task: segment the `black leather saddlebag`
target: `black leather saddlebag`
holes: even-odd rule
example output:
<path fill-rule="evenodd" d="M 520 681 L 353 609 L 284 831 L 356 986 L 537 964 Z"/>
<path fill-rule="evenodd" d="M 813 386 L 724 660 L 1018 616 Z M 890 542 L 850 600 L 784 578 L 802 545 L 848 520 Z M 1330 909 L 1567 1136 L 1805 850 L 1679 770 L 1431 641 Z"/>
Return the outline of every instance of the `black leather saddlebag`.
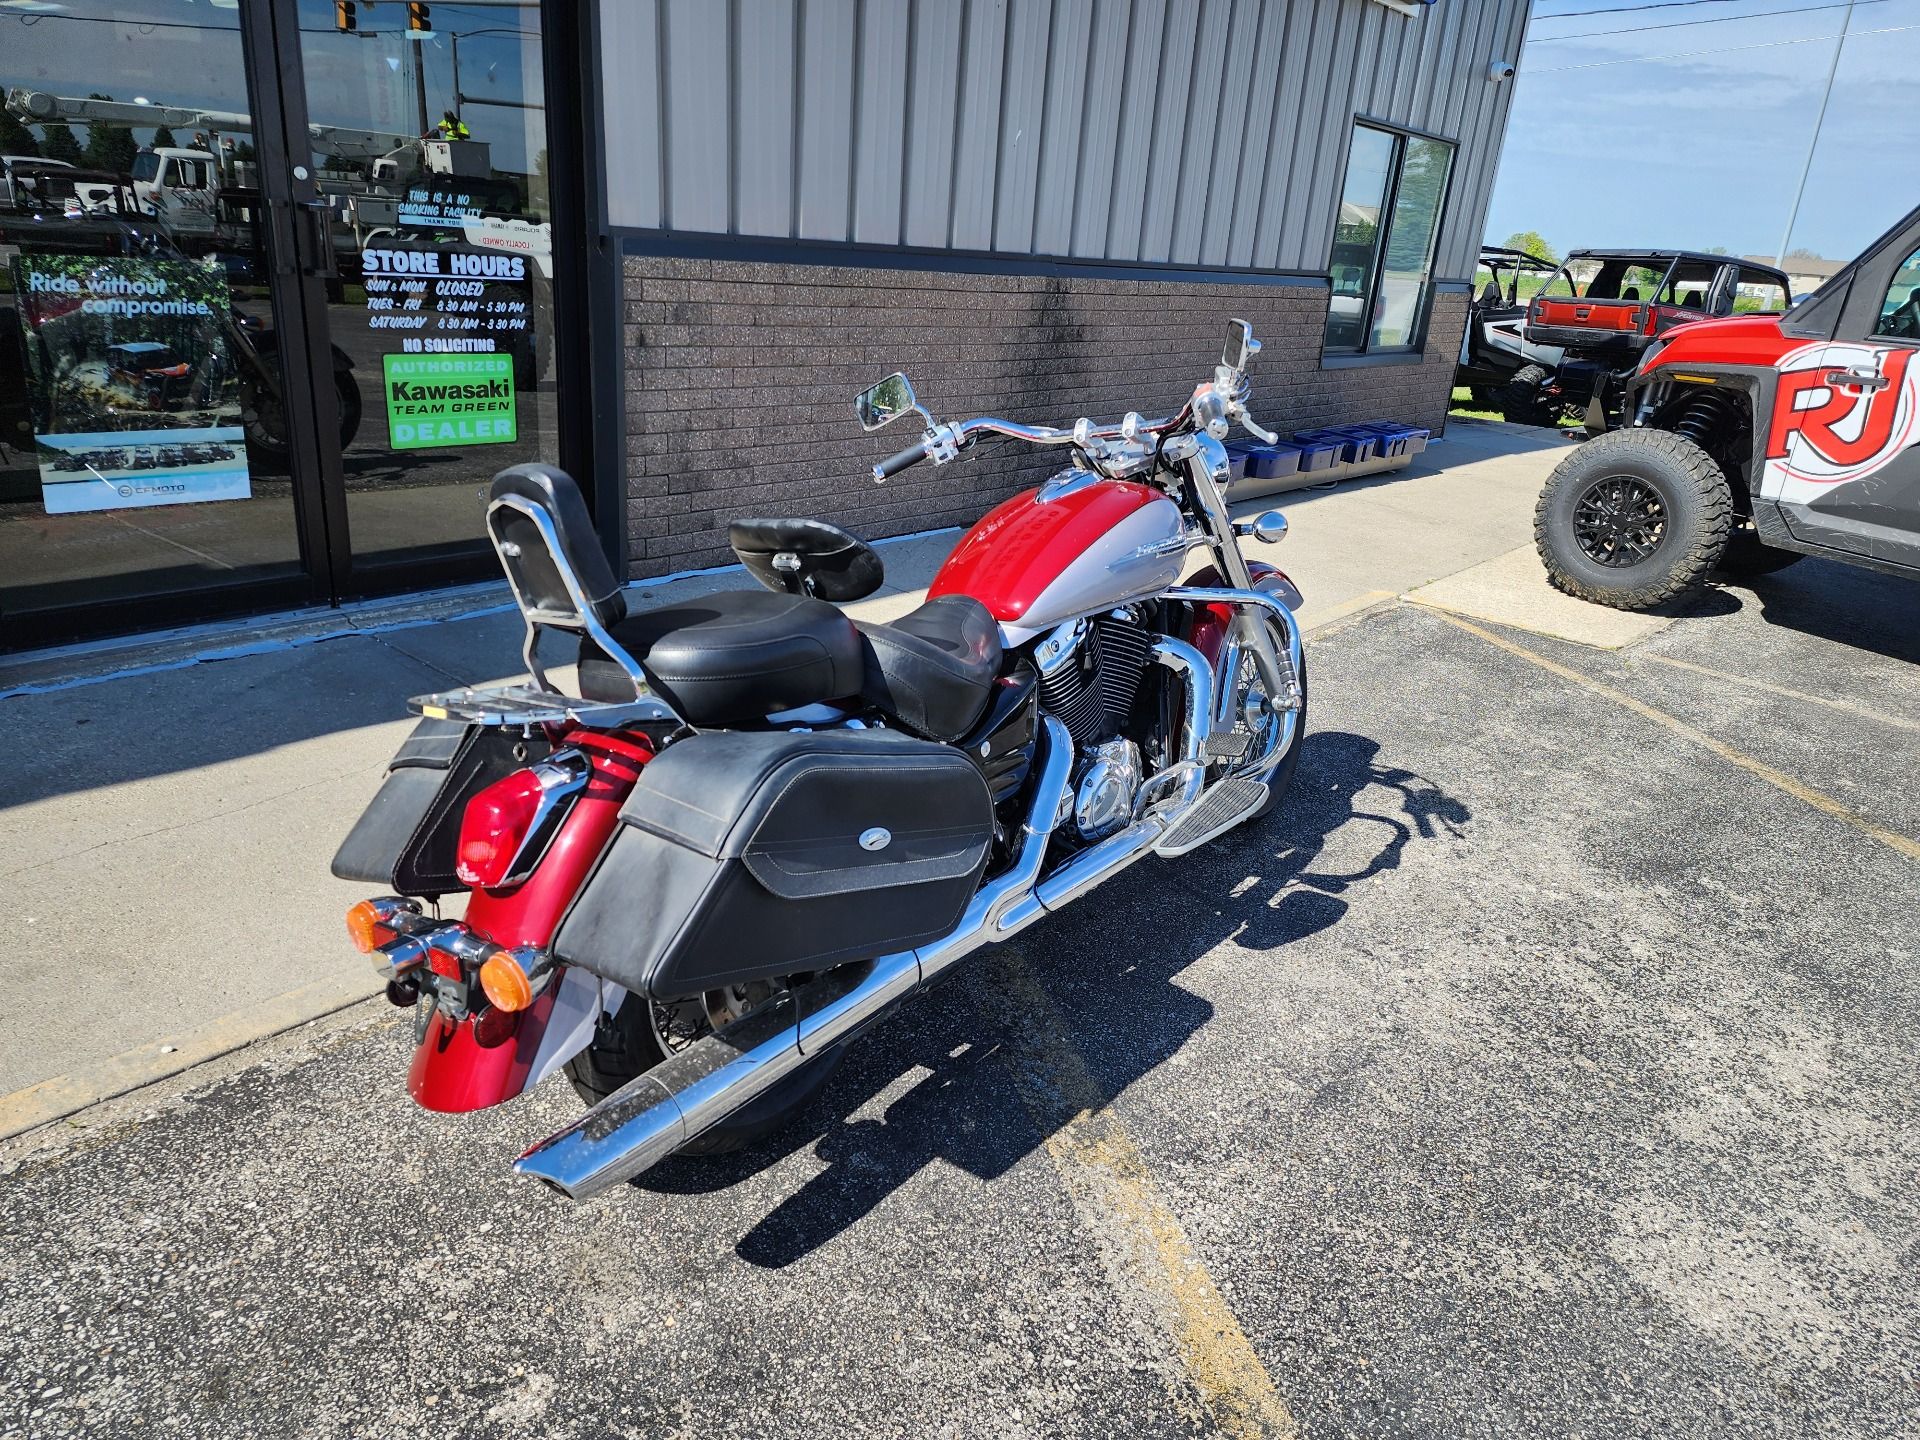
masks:
<path fill-rule="evenodd" d="M 939 938 L 958 924 L 986 862 L 991 838 L 992 806 L 979 769 L 959 750 L 879 729 L 807 732 L 708 732 L 673 743 L 647 765 L 621 812 L 622 824 L 554 936 L 555 956 L 639 993 L 665 998 L 869 958 Z"/>
<path fill-rule="evenodd" d="M 458 833 L 468 799 L 485 786 L 551 753 L 551 745 L 537 732 L 529 739 L 516 730 L 467 725 L 457 721 L 422 719 L 389 763 L 385 781 L 334 857 L 331 868 L 337 877 L 379 885 L 402 895 L 432 897 L 467 889 L 455 874 Z"/>

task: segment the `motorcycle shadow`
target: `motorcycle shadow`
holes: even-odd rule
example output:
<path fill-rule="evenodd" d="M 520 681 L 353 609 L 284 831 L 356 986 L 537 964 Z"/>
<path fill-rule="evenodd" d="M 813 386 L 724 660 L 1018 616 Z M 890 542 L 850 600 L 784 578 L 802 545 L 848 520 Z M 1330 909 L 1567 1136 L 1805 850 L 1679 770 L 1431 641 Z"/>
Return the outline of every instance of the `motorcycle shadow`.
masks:
<path fill-rule="evenodd" d="M 1380 763 L 1376 740 L 1343 732 L 1309 733 L 1293 788 L 1279 810 L 1259 824 L 1174 862 L 1143 861 L 1066 912 L 958 966 L 956 974 L 854 1046 L 816 1102 L 791 1126 L 748 1150 L 725 1156 L 669 1160 L 635 1183 L 650 1191 L 688 1196 L 726 1189 L 809 1147 L 824 1167 L 776 1204 L 735 1245 L 741 1260 L 776 1269 L 796 1262 L 851 1228 L 938 1159 L 984 1181 L 1000 1179 L 1088 1105 L 1102 1106 L 1171 1057 L 1214 1015 L 1213 1004 L 1173 981 L 1181 971 L 1225 941 L 1251 951 L 1270 951 L 1330 928 L 1346 914 L 1350 890 L 1398 866 L 1409 845 L 1456 833 L 1471 817 L 1464 805 L 1412 771 Z M 1074 1079 L 1069 1085 L 1034 1084 L 1034 1073 L 1064 1054 Z"/>

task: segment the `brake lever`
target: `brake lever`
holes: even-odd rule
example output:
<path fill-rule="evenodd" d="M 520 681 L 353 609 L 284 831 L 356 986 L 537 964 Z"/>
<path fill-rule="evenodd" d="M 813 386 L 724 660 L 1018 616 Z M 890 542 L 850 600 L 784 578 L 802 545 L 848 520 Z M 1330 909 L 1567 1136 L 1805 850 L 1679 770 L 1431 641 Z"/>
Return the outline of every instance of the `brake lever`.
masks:
<path fill-rule="evenodd" d="M 1232 415 L 1245 430 L 1263 443 L 1271 445 L 1278 440 L 1278 433 L 1267 430 L 1254 421 L 1242 403 L 1235 402 Z"/>

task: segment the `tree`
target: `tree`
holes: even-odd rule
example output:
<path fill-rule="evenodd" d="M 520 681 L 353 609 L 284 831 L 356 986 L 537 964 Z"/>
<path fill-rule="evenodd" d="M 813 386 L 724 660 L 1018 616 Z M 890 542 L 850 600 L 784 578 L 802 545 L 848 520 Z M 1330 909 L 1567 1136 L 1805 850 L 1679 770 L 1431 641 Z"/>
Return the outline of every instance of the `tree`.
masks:
<path fill-rule="evenodd" d="M 40 153 L 39 146 L 31 130 L 10 113 L 0 108 L 0 153 L 15 155 L 36 156 Z"/>
<path fill-rule="evenodd" d="M 119 123 L 95 122 L 88 126 L 88 140 L 84 155 L 85 162 L 89 168 L 122 173 L 131 169 L 138 147 L 128 126 Z M 88 98 L 111 102 L 111 95 L 94 92 Z"/>
<path fill-rule="evenodd" d="M 1550 263 L 1558 263 L 1560 257 L 1551 245 L 1536 231 L 1515 232 L 1504 241 L 1505 247 L 1527 253 Z"/>
<path fill-rule="evenodd" d="M 84 154 L 70 127 L 64 123 L 43 125 L 40 152 L 45 158 L 78 165 L 84 161 Z"/>
<path fill-rule="evenodd" d="M 1812 260 L 1821 260 L 1825 258 L 1815 250 L 1803 246 L 1794 248 L 1786 253 L 1785 259 L 1805 261 Z"/>
<path fill-rule="evenodd" d="M 163 125 L 156 127 L 150 146 L 156 149 L 177 147 L 178 142 L 169 127 Z"/>

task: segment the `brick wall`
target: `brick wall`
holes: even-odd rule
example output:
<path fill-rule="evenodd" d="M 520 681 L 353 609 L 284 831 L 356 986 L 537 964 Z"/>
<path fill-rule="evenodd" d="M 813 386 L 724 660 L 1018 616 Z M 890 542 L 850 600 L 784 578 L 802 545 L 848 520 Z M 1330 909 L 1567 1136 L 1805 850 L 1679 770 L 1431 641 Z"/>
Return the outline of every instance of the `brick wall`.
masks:
<path fill-rule="evenodd" d="M 1248 318 L 1265 347 L 1253 369 L 1255 417 L 1280 432 L 1378 417 L 1441 428 L 1466 311 L 1465 294 L 1439 295 L 1421 364 L 1320 370 L 1325 288 L 994 275 L 628 256 L 624 269 L 626 487 L 629 571 L 634 578 L 728 562 L 725 523 L 739 514 L 787 514 L 820 517 L 870 538 L 972 522 L 1000 499 L 1053 473 L 1064 457 L 1008 441 L 985 440 L 956 464 L 918 467 L 882 486 L 867 477 L 870 464 L 909 443 L 919 433 L 911 418 L 870 436 L 859 429 L 850 403 L 857 392 L 896 368 L 908 372 L 923 403 L 944 421 L 988 413 L 1034 424 L 1172 412 L 1216 363 L 1229 316 Z"/>

